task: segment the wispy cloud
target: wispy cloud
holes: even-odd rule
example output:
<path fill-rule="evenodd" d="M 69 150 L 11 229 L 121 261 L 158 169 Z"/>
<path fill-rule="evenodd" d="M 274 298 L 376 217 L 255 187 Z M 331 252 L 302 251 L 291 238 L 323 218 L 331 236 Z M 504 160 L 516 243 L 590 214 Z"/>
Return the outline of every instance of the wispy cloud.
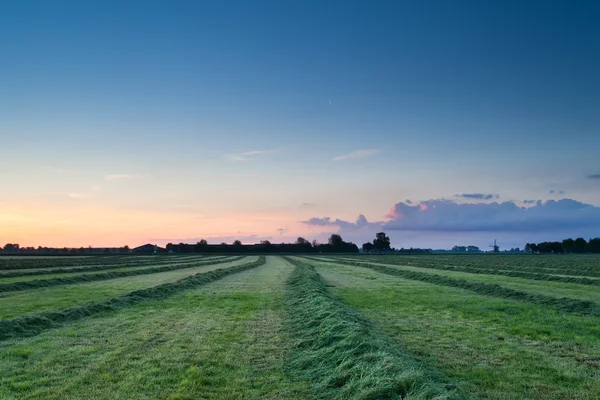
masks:
<path fill-rule="evenodd" d="M 348 159 L 364 158 L 365 157 L 371 156 L 377 154 L 381 152 L 381 149 L 362 149 L 347 154 L 335 157 L 331 160 L 336 161 L 340 161 Z"/>
<path fill-rule="evenodd" d="M 267 149 L 263 150 L 253 150 L 247 151 L 240 153 L 231 154 L 227 154 L 223 157 L 228 161 L 233 162 L 242 162 L 249 161 L 254 159 L 258 156 L 274 153 L 279 151 L 282 149 Z"/>
<path fill-rule="evenodd" d="M 301 204 L 300 204 L 298 208 L 301 209 L 311 209 L 316 207 L 317 205 L 316 203 L 310 202 L 306 202 Z"/>
<path fill-rule="evenodd" d="M 68 193 L 68 197 L 75 199 L 81 200 L 82 199 L 87 199 L 91 197 L 91 195 L 83 193 L 71 192 L 73 193 Z"/>
<path fill-rule="evenodd" d="M 497 194 L 493 194 L 473 193 L 468 193 L 464 194 L 456 194 L 455 197 L 470 199 L 484 200 L 499 199 L 500 196 Z"/>
<path fill-rule="evenodd" d="M 600 174 L 591 174 L 586 177 L 589 179 L 596 180 L 600 180 Z"/>
<path fill-rule="evenodd" d="M 140 179 L 142 176 L 138 174 L 109 174 L 105 176 L 105 180 L 108 181 L 128 180 L 135 179 Z"/>

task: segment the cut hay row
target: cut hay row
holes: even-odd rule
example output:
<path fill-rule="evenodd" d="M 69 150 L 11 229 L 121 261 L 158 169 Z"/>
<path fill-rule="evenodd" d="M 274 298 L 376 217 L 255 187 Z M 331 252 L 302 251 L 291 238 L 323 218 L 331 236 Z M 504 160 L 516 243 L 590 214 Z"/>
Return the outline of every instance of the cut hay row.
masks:
<path fill-rule="evenodd" d="M 0 320 L 0 340 L 4 340 L 32 336 L 65 323 L 74 321 L 103 312 L 116 310 L 136 304 L 148 299 L 163 299 L 177 292 L 209 283 L 229 275 L 248 270 L 266 264 L 265 256 L 260 256 L 257 261 L 197 274 L 176 281 L 145 289 L 137 290 L 115 298 L 99 302 L 91 302 L 63 310 L 46 312 L 35 315 L 26 316 L 4 320 Z"/>
<path fill-rule="evenodd" d="M 286 302 L 286 328 L 293 340 L 293 345 L 287 367 L 292 376 L 312 382 L 314 397 L 320 399 L 438 399 L 459 399 L 463 398 L 455 386 L 442 382 L 441 378 L 419 364 L 392 339 L 382 333 L 358 313 L 345 305 L 330 294 L 324 282 L 312 266 L 296 259 L 285 258 L 296 267 L 287 283 Z"/>
<path fill-rule="evenodd" d="M 500 256 L 487 254 L 479 256 L 475 255 L 455 255 L 451 256 L 439 255 L 424 255 L 417 257 L 375 255 L 376 259 L 386 262 L 401 262 L 405 265 L 416 266 L 444 266 L 512 271 L 562 275 L 600 277 L 600 266 L 596 257 L 565 255 L 542 256 L 536 255 L 522 255 Z"/>
<path fill-rule="evenodd" d="M 403 270 L 387 266 L 372 264 L 367 262 L 353 261 L 341 259 L 337 260 L 313 259 L 315 261 L 330 263 L 363 267 L 371 269 L 381 273 L 406 279 L 469 290 L 482 295 L 497 297 L 529 302 L 545 306 L 551 307 L 564 312 L 575 313 L 600 317 L 600 305 L 596 302 L 563 297 L 562 298 L 538 294 L 534 294 L 503 287 L 497 284 L 491 284 L 471 282 L 464 279 L 457 279 L 430 273 Z"/>
<path fill-rule="evenodd" d="M 486 268 L 480 268 L 442 265 L 406 263 L 402 262 L 392 262 L 388 259 L 375 259 L 376 262 L 391 265 L 406 265 L 418 268 L 469 273 L 484 275 L 491 275 L 506 276 L 533 280 L 568 283 L 597 286 L 600 286 L 600 279 L 593 279 L 582 277 L 559 276 L 541 273 L 514 271 L 501 270 Z M 347 258 L 337 258 L 343 260 L 351 260 Z"/>
<path fill-rule="evenodd" d="M 98 256 L 57 258 L 55 257 L 39 257 L 8 259 L 0 257 L 0 272 L 15 270 L 58 268 L 65 268 L 120 264 L 133 264 L 143 262 L 154 262 L 183 261 L 190 259 L 203 257 L 204 255 L 197 254 L 184 256 L 176 255 L 151 255 L 145 256 L 129 255 Z"/>
<path fill-rule="evenodd" d="M 0 271 L 7 270 L 20 269 L 53 268 L 79 266 L 85 266 L 98 265 L 98 263 L 118 263 L 123 262 L 132 256 L 90 256 L 88 257 L 58 258 L 54 257 L 24 258 L 10 259 L 0 258 Z"/>
<path fill-rule="evenodd" d="M 63 277 L 48 279 L 43 279 L 0 284 L 0 293 L 5 292 L 21 291 L 25 290 L 55 286 L 75 284 L 80 283 L 114 279 L 165 272 L 198 267 L 236 261 L 245 257 L 243 256 L 234 257 L 216 260 L 208 260 L 199 262 L 169 265 L 125 271 L 116 271 L 94 274 L 85 274 L 68 277 Z"/>
<path fill-rule="evenodd" d="M 18 271 L 12 272 L 0 273 L 0 280 L 3 278 L 9 278 L 29 276 L 49 275 L 63 273 L 72 273 L 89 272 L 136 267 L 168 265 L 183 264 L 195 260 L 200 261 L 209 259 L 202 257 L 196 257 L 189 259 L 177 259 L 145 260 L 142 262 L 130 262 L 118 264 L 96 265 L 85 267 L 71 267 L 50 269 L 38 270 Z M 221 257 L 210 258 L 210 260 L 214 261 L 226 258 L 226 256 Z"/>

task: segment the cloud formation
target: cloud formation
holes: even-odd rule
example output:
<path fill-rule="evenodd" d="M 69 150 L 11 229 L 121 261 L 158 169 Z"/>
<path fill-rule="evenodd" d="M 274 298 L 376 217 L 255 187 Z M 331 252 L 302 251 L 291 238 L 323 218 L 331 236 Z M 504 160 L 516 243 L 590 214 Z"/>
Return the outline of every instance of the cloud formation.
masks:
<path fill-rule="evenodd" d="M 389 220 L 382 222 L 368 222 L 364 215 L 360 215 L 355 222 L 345 221 L 328 217 L 320 218 L 316 217 L 302 222 L 308 225 L 317 226 L 337 226 L 341 232 L 350 232 L 364 227 L 394 231 L 481 232 L 546 232 L 566 230 L 575 232 L 584 229 L 596 229 L 600 224 L 600 208 L 571 199 L 557 200 L 525 200 L 526 207 L 513 202 L 465 203 L 460 204 L 450 200 L 431 200 L 413 204 L 402 202 L 395 204 L 386 216 Z"/>
<path fill-rule="evenodd" d="M 488 200 L 495 199 L 499 199 L 500 196 L 497 194 L 491 194 L 473 193 L 470 193 L 466 194 L 456 194 L 455 197 L 457 197 L 469 199 Z"/>
<path fill-rule="evenodd" d="M 382 223 L 378 222 L 373 223 L 369 222 L 363 214 L 360 214 L 357 218 L 355 222 L 351 222 L 345 221 L 338 219 L 333 220 L 329 217 L 325 217 L 321 218 L 317 217 L 309 218 L 311 219 L 302 222 L 302 223 L 313 226 L 335 226 L 345 230 L 353 230 L 363 228 L 380 227 Z"/>
<path fill-rule="evenodd" d="M 338 162 L 337 161 L 347 160 L 345 159 L 351 159 L 362 158 L 374 155 L 381 152 L 381 149 L 362 149 L 347 154 L 335 157 L 331 160 Z"/>
<path fill-rule="evenodd" d="M 401 202 L 393 206 L 389 214 L 390 220 L 384 224 L 384 229 L 395 230 L 457 231 L 532 231 L 588 228 L 600 225 L 600 208 L 570 199 L 538 201 L 529 207 L 522 207 L 513 202 L 475 204 L 471 203 L 460 204 L 447 200 L 435 200 L 425 201 L 413 206 Z"/>
<path fill-rule="evenodd" d="M 596 180 L 600 180 L 600 174 L 591 174 L 586 177 L 589 179 Z"/>

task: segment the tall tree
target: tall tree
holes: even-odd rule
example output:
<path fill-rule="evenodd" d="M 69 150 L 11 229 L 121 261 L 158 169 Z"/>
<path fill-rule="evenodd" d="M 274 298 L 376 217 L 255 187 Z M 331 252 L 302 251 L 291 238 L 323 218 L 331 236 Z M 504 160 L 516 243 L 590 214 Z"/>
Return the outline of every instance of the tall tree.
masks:
<path fill-rule="evenodd" d="M 328 244 L 332 247 L 334 248 L 338 248 L 342 247 L 344 242 L 342 238 L 339 234 L 332 234 L 328 240 Z"/>
<path fill-rule="evenodd" d="M 562 248 L 564 252 L 569 253 L 574 253 L 575 251 L 575 242 L 573 239 L 569 238 L 562 241 Z"/>
<path fill-rule="evenodd" d="M 585 239 L 583 238 L 576 238 L 574 242 L 574 249 L 576 253 L 585 253 L 586 251 L 587 243 Z"/>
<path fill-rule="evenodd" d="M 300 245 L 310 245 L 310 241 L 309 241 L 302 237 L 298 237 L 295 243 L 295 244 Z"/>
<path fill-rule="evenodd" d="M 390 241 L 389 237 L 386 236 L 385 232 L 380 232 L 376 234 L 376 237 L 373 242 L 375 249 L 380 250 L 386 250 L 390 249 Z"/>

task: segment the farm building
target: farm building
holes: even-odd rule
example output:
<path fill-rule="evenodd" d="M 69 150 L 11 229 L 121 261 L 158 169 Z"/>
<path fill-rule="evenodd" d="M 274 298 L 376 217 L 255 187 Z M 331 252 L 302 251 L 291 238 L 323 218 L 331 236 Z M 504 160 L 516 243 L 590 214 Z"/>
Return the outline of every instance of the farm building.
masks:
<path fill-rule="evenodd" d="M 133 249 L 133 253 L 150 254 L 154 254 L 156 249 L 157 254 L 158 253 L 166 253 L 166 249 L 165 249 L 153 244 L 147 244 L 140 246 Z"/>

